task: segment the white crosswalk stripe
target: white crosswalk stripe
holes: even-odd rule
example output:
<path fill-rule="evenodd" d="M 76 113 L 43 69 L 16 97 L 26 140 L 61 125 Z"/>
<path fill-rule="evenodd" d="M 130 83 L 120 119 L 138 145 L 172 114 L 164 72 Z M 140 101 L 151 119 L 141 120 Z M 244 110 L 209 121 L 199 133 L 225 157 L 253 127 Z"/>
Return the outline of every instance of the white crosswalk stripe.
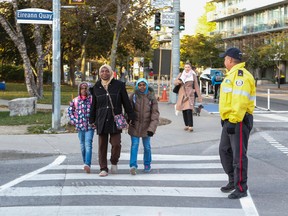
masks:
<path fill-rule="evenodd" d="M 42 173 L 36 172 L 19 181 L 17 185 L 13 184 L 0 190 L 0 199 L 17 199 L 24 202 L 19 206 L 9 206 L 9 202 L 5 205 L 0 204 L 0 216 L 21 215 L 27 215 L 31 216 L 35 215 L 48 216 L 100 215 L 107 216 L 123 215 L 127 216 L 138 215 L 166 216 L 179 215 L 184 216 L 189 215 L 224 216 L 228 215 L 243 216 L 259 216 L 250 195 L 235 202 L 228 199 L 227 194 L 223 193 L 219 190 L 220 186 L 226 183 L 227 179 L 227 175 L 223 173 L 222 167 L 219 161 L 219 156 L 200 156 L 178 155 L 153 155 L 152 172 L 148 174 L 140 173 L 134 176 L 129 175 L 129 166 L 127 164 L 119 164 L 119 174 L 113 175 L 109 175 L 105 178 L 99 177 L 95 170 L 90 174 L 84 173 L 81 165 L 72 165 L 58 164 L 51 166 L 47 166 L 48 170 L 42 170 Z M 61 202 L 57 205 L 54 203 L 49 203 L 53 197 L 61 197 Z M 148 201 L 143 205 L 136 202 L 131 202 L 143 197 Z M 121 161 L 129 159 L 129 154 L 121 154 Z M 43 204 L 33 205 L 35 199 L 42 200 Z M 92 198 L 93 202 L 87 204 L 86 202 Z M 111 204 L 110 198 L 114 200 Z M 139 154 L 139 159 L 143 156 Z M 81 200 L 76 198 L 81 196 Z M 187 203 L 187 198 L 191 201 Z"/>
<path fill-rule="evenodd" d="M 288 117 L 286 113 L 286 117 L 284 114 L 276 114 L 270 113 L 272 114 L 266 113 L 264 114 L 254 113 L 254 122 L 288 122 Z"/>

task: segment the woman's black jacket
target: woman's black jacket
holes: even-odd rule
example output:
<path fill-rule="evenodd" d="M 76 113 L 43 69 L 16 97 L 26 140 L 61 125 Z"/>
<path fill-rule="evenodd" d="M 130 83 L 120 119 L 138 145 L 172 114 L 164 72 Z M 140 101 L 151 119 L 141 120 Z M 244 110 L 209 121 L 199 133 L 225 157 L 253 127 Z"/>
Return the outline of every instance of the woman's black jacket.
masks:
<path fill-rule="evenodd" d="M 89 122 L 90 124 L 94 123 L 96 126 L 97 134 L 120 133 L 122 131 L 117 129 L 112 112 L 111 104 L 109 98 L 108 93 L 102 85 L 100 80 L 98 80 L 93 87 L 91 91 L 92 97 L 92 106 L 91 106 Z M 128 116 L 128 121 L 134 121 L 135 115 L 131 105 L 129 99 L 124 83 L 118 80 L 112 79 L 108 86 L 108 90 L 114 107 L 114 111 L 115 115 L 122 113 L 122 104 L 125 110 L 125 111 Z"/>

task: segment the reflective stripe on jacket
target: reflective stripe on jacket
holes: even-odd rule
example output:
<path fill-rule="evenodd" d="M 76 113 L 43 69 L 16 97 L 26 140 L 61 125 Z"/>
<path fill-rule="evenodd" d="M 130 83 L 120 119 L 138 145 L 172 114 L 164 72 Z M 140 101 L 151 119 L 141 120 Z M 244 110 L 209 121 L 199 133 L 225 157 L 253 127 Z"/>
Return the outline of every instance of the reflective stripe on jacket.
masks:
<path fill-rule="evenodd" d="M 228 120 L 232 123 L 242 122 L 243 119 L 246 112 L 252 115 L 255 107 L 254 102 L 256 95 L 256 91 L 255 82 L 254 78 L 250 72 L 244 68 L 246 63 L 242 62 L 232 67 L 230 71 L 227 74 L 221 85 L 220 90 L 219 112 L 222 120 Z"/>

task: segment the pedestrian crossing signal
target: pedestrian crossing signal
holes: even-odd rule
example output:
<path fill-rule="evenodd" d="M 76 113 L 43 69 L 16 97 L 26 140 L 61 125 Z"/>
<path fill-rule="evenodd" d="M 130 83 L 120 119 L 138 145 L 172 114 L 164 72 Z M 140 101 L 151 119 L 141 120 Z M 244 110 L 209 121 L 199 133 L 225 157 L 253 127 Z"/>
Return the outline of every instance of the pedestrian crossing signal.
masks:
<path fill-rule="evenodd" d="M 154 29 L 156 31 L 160 31 L 161 29 L 161 13 L 160 12 L 156 12 L 155 14 Z"/>
<path fill-rule="evenodd" d="M 185 30 L 185 12 L 179 12 L 179 29 L 180 31 Z"/>
<path fill-rule="evenodd" d="M 69 0 L 69 4 L 76 5 L 84 5 L 86 2 L 86 0 Z"/>

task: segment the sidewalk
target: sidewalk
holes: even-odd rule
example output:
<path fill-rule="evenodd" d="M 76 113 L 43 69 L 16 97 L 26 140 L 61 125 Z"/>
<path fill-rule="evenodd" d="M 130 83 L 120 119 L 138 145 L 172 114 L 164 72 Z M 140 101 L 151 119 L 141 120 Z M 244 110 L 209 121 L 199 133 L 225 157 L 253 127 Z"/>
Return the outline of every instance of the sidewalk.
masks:
<path fill-rule="evenodd" d="M 171 120 L 170 124 L 159 126 L 155 134 L 152 139 L 153 148 L 158 148 L 186 144 L 191 144 L 212 141 L 218 142 L 221 132 L 220 119 L 218 115 L 212 115 L 203 109 L 200 116 L 193 116 L 194 122 L 194 130 L 192 133 L 183 130 L 184 126 L 182 114 L 180 112 L 178 116 L 175 115 L 174 106 L 175 105 L 163 102 L 159 102 L 160 116 L 167 119 Z M 0 135 L 1 142 L 0 143 L 0 151 L 17 151 L 35 153 L 62 154 L 68 154 L 79 153 L 79 142 L 76 133 L 68 134 L 55 134 L 21 135 Z M 130 148 L 130 136 L 124 132 L 122 134 L 122 152 L 129 152 Z M 97 136 L 95 133 L 93 146 L 94 146 L 93 151 L 97 151 L 97 145 L 98 141 Z M 0 105 L 6 102 L 0 99 Z M 205 105 L 206 98 L 204 99 L 204 107 Z"/>
<path fill-rule="evenodd" d="M 194 122 L 194 131 L 190 133 L 183 130 L 184 127 L 182 113 L 177 116 L 175 115 L 174 106 L 175 105 L 159 101 L 160 117 L 171 120 L 171 124 L 159 126 L 155 134 L 152 139 L 153 148 L 157 148 L 173 146 L 184 144 L 194 144 L 212 141 L 219 142 L 221 130 L 219 114 L 210 114 L 205 108 L 214 105 L 212 95 L 207 96 L 202 95 L 203 99 L 204 111 L 203 109 L 200 116 L 193 116 Z M 76 133 L 70 134 L 50 134 L 28 135 L 0 135 L 1 142 L 0 143 L 0 151 L 15 151 L 39 153 L 64 154 L 79 153 L 79 143 Z M 130 136 L 124 132 L 122 134 L 122 152 L 129 152 L 130 146 Z M 272 91 L 279 91 L 277 84 L 267 84 L 257 86 L 257 91 L 267 91 L 268 87 Z M 37 108 L 45 109 L 44 108 L 52 109 L 52 105 L 37 104 Z M 280 87 L 281 91 L 288 92 L 288 84 L 282 84 Z M 93 151 L 97 151 L 97 143 L 98 141 L 96 133 L 94 139 L 94 147 Z M 0 105 L 8 105 L 8 101 L 0 99 Z M 61 106 L 62 109 L 68 106 Z M 12 129 L 6 128 L 6 129 L 10 130 Z"/>
<path fill-rule="evenodd" d="M 259 92 L 267 92 L 268 89 L 270 89 L 270 92 L 273 93 L 287 93 L 288 95 L 288 84 L 280 84 L 280 88 L 278 88 L 278 84 L 264 84 L 262 85 L 257 85 L 256 89 L 258 93 Z"/>

